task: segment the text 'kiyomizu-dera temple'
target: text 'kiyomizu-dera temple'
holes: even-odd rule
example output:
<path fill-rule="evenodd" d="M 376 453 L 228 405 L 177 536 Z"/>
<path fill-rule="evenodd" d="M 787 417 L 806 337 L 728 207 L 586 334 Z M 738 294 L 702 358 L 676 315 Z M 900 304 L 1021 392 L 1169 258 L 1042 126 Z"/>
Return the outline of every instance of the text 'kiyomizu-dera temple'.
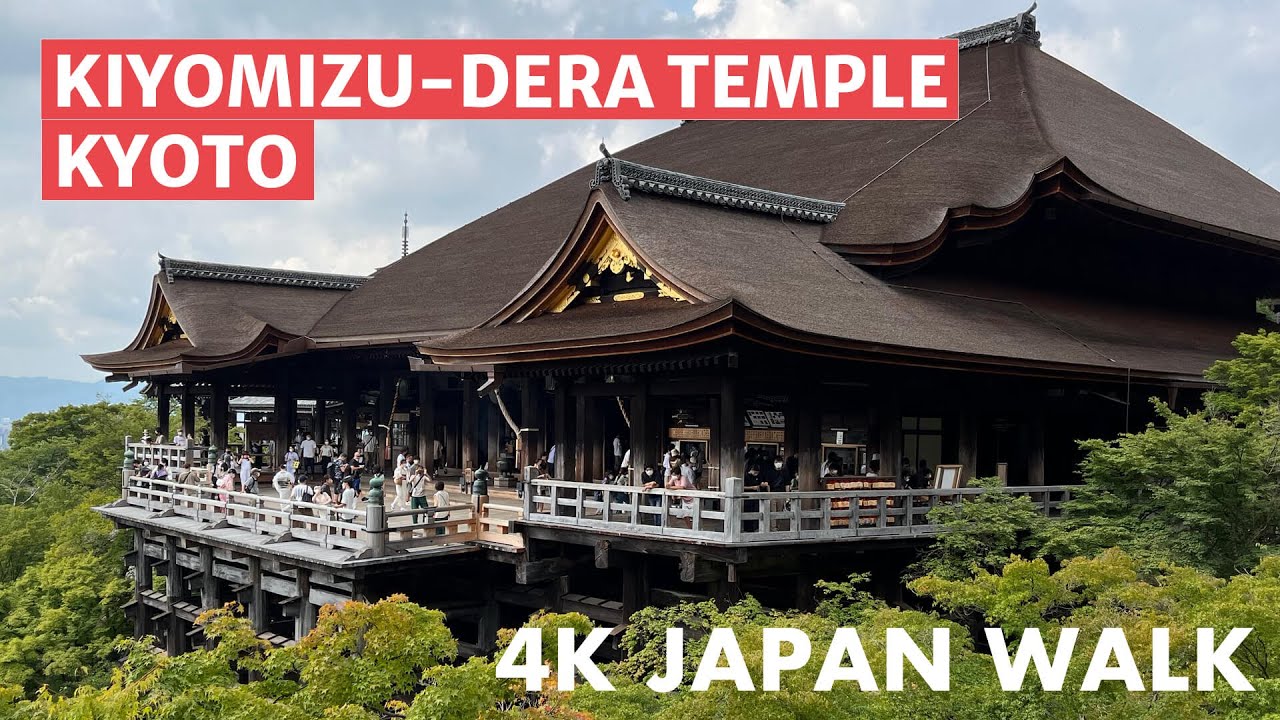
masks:
<path fill-rule="evenodd" d="M 1072 484 L 1080 438 L 1111 437 L 1147 423 L 1153 395 L 1180 408 L 1197 403 L 1206 366 L 1231 354 L 1235 335 L 1258 328 L 1257 301 L 1280 294 L 1280 193 L 1191 137 L 1041 50 L 1030 12 L 960 34 L 960 120 L 953 122 L 689 122 L 540 188 L 363 278 L 162 258 L 140 332 L 123 350 L 84 357 L 113 379 L 144 383 L 160 403 L 159 434 L 170 435 L 170 402 L 179 398 L 188 446 L 132 443 L 120 501 L 100 511 L 136 533 L 134 610 L 138 631 L 159 635 L 171 652 L 189 647 L 198 610 L 239 598 L 264 636 L 286 644 L 312 627 L 318 605 L 398 591 L 443 610 L 477 652 L 492 648 L 494 629 L 539 606 L 579 611 L 616 625 L 640 607 L 702 596 L 728 600 L 747 590 L 773 604 L 804 606 L 815 578 L 856 568 L 898 567 L 931 532 L 928 509 L 970 496 L 969 479 L 997 476 L 1054 514 Z M 364 499 L 336 509 L 277 491 L 268 482 L 293 442 L 308 434 L 346 454 L 365 449 Z M 452 492 L 451 509 L 421 516 L 396 507 L 392 468 L 403 453 L 417 456 Z M 216 457 L 229 448 L 264 467 L 263 488 L 217 488 Z M 155 460 L 195 463 L 185 482 L 142 479 Z M 491 474 L 484 495 L 459 482 L 487 463 Z M 694 487 L 662 479 L 678 454 Z M 374 466 L 384 467 L 387 482 L 369 486 Z"/>

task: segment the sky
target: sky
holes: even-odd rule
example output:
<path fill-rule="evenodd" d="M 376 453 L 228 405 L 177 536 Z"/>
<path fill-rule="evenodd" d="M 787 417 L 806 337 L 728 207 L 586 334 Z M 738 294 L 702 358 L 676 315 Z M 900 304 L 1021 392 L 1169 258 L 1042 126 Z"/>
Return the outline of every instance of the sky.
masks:
<path fill-rule="evenodd" d="M 337 121 L 316 123 L 315 200 L 304 202 L 44 202 L 39 199 L 39 42 L 40 38 L 505 37 L 939 37 L 1024 11 L 1024 0 L 612 0 L 389 0 L 361 3 L 333 0 L 187 2 L 183 0 L 0 0 L 0 190 L 0 375 L 101 379 L 78 355 L 119 349 L 132 340 L 142 321 L 159 252 L 170 257 L 365 275 L 399 257 L 402 213 L 410 213 L 410 248 L 415 248 L 597 158 L 601 139 L 614 151 L 671 128 L 673 121 Z M 1274 186 L 1280 186 L 1280 85 L 1280 2 L 1243 0 L 1217 3 L 1165 0 L 1044 0 L 1036 12 L 1043 48 L 1177 126 Z"/>

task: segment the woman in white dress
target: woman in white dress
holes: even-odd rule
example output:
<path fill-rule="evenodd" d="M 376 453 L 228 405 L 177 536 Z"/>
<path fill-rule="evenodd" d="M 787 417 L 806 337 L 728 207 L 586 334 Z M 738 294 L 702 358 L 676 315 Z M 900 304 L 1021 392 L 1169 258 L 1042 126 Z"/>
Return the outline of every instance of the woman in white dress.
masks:
<path fill-rule="evenodd" d="M 395 491 L 394 498 L 389 508 L 390 511 L 409 509 L 408 494 L 408 487 L 406 475 L 407 464 L 405 459 L 402 455 L 398 461 L 392 480 L 395 486 Z"/>

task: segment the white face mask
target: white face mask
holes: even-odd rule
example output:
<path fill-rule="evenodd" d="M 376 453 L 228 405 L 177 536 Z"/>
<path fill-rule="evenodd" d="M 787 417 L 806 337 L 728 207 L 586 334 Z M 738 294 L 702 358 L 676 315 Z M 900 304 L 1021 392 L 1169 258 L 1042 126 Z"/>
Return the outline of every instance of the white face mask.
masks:
<path fill-rule="evenodd" d="M 782 469 L 783 465 L 783 463 L 779 461 L 774 463 L 775 470 L 776 469 Z"/>

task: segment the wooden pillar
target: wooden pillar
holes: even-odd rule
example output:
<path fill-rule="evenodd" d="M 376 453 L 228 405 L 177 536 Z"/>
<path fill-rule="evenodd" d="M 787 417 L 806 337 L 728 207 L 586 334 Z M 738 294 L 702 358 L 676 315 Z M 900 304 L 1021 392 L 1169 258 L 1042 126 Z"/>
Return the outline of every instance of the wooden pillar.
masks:
<path fill-rule="evenodd" d="M 571 479 L 574 474 L 574 453 L 572 445 L 569 441 L 569 416 L 570 408 L 568 400 L 568 391 L 567 382 L 560 381 L 556 384 L 554 399 L 554 415 L 555 429 L 554 442 L 556 449 L 555 477 L 559 479 Z"/>
<path fill-rule="evenodd" d="M 227 449 L 228 445 L 228 393 L 226 384 L 220 381 L 214 381 L 211 386 L 210 403 L 210 443 L 220 451 Z"/>
<path fill-rule="evenodd" d="M 653 450 L 649 446 L 648 425 L 649 385 L 647 381 L 641 381 L 635 393 L 631 398 L 629 410 L 631 423 L 630 432 L 631 463 L 632 477 L 633 481 L 639 478 L 646 464 L 653 462 Z"/>
<path fill-rule="evenodd" d="M 394 452 L 391 458 L 386 457 L 392 414 L 398 410 L 398 399 L 396 395 L 398 384 L 398 378 L 388 375 L 382 375 L 379 380 L 379 392 L 375 418 L 370 429 L 376 439 L 376 450 L 371 457 L 366 458 L 371 470 L 375 468 L 384 468 L 390 463 L 394 461 Z M 384 424 L 388 426 L 385 429 L 379 426 Z"/>
<path fill-rule="evenodd" d="M 356 426 L 360 394 L 359 387 L 349 379 L 344 384 L 342 426 L 341 450 L 349 459 L 358 445 L 358 437 Z"/>
<path fill-rule="evenodd" d="M 178 552 L 176 538 L 172 536 L 166 536 L 164 540 L 166 571 L 165 594 L 168 614 L 166 618 L 165 647 L 170 656 L 176 656 L 184 652 L 185 638 L 181 620 L 174 610 L 174 604 L 182 599 L 183 591 L 183 571 L 176 560 Z"/>
<path fill-rule="evenodd" d="M 485 407 L 486 415 L 486 448 L 485 459 L 489 464 L 490 472 L 496 472 L 498 459 L 501 453 L 501 425 L 506 422 L 501 416 L 501 412 L 494 398 L 491 396 L 486 399 Z"/>
<path fill-rule="evenodd" d="M 328 434 L 327 427 L 328 423 L 327 410 L 327 400 L 323 398 L 317 398 L 315 401 L 315 406 L 313 428 L 313 438 L 318 446 L 323 444 L 328 438 Z M 317 463 L 319 456 L 317 450 Z"/>
<path fill-rule="evenodd" d="M 958 415 L 958 463 L 963 466 L 962 478 L 965 483 L 976 478 L 978 470 L 977 443 L 977 430 L 978 422 L 976 416 L 967 412 Z"/>
<path fill-rule="evenodd" d="M 901 474 L 901 460 L 903 452 L 902 421 L 899 399 L 896 390 L 889 390 L 881 394 L 877 415 L 879 424 L 880 475 L 898 478 Z M 917 458 L 912 462 L 918 462 Z"/>
<path fill-rule="evenodd" d="M 140 638 L 148 634 L 148 623 L 149 613 L 142 594 L 152 588 L 152 577 L 150 560 L 145 551 L 145 534 L 141 528 L 134 528 L 134 600 L 135 622 L 134 636 Z"/>
<path fill-rule="evenodd" d="M 1038 486 L 1045 484 L 1045 471 L 1044 467 L 1045 455 L 1045 426 L 1043 412 L 1041 408 L 1034 408 L 1028 422 L 1027 431 L 1027 484 Z"/>
<path fill-rule="evenodd" d="M 719 425 L 719 457 L 721 485 L 723 488 L 729 478 L 742 478 L 744 474 L 745 436 L 739 394 L 739 384 L 736 377 L 727 374 L 721 377 Z"/>
<path fill-rule="evenodd" d="M 575 458 L 576 473 L 573 479 L 579 482 L 588 482 L 593 479 L 592 475 L 593 461 L 592 454 L 591 431 L 589 409 L 592 404 L 589 398 L 581 393 L 574 398 L 575 416 L 575 430 L 572 448 Z"/>
<path fill-rule="evenodd" d="M 516 472 L 519 477 L 523 476 L 523 469 L 536 461 L 542 452 L 541 447 L 544 432 L 541 426 L 539 409 L 541 396 L 540 389 L 534 378 L 522 378 L 518 385 L 521 399 L 519 422 L 521 428 L 527 430 L 520 436 L 518 444 L 519 450 L 516 460 Z"/>
<path fill-rule="evenodd" d="M 196 415 L 195 398 L 192 386 L 192 381 L 188 378 L 183 384 L 181 396 L 181 418 L 182 430 L 188 439 L 189 445 L 193 445 L 195 440 L 195 419 Z"/>
<path fill-rule="evenodd" d="M 496 648 L 498 639 L 498 631 L 500 627 L 500 616 L 498 603 L 491 595 L 484 606 L 478 622 L 478 630 L 477 645 L 482 653 L 490 653 Z"/>
<path fill-rule="evenodd" d="M 248 560 L 249 581 L 251 585 L 248 613 L 251 624 L 255 631 L 261 632 L 267 629 L 269 617 L 268 613 L 266 593 L 262 585 L 261 559 L 251 555 Z"/>
<path fill-rule="evenodd" d="M 289 446 L 292 442 L 292 434 L 291 425 L 294 413 L 291 409 L 296 407 L 296 402 L 291 393 L 290 383 L 286 375 L 277 376 L 276 388 L 274 396 L 273 411 L 275 426 L 275 454 L 270 463 L 271 468 L 276 468 L 282 463 Z"/>
<path fill-rule="evenodd" d="M 162 381 L 156 385 L 157 417 L 157 432 L 165 437 L 166 442 L 171 441 L 170 426 L 170 394 L 168 390 L 168 381 Z"/>
<path fill-rule="evenodd" d="M 310 591 L 310 569 L 299 567 L 295 571 L 296 575 L 295 594 L 298 598 L 299 605 L 295 621 L 294 640 L 299 641 L 314 629 L 317 616 L 316 608 L 309 599 Z"/>
<path fill-rule="evenodd" d="M 218 580 L 214 574 L 214 556 L 212 547 L 203 545 L 198 548 L 201 570 L 201 589 L 200 593 L 202 609 L 212 609 L 220 607 L 222 603 L 219 591 Z"/>
<path fill-rule="evenodd" d="M 462 390 L 462 426 L 461 430 L 462 448 L 462 454 L 461 463 L 462 467 L 474 469 L 478 467 L 477 441 L 478 425 L 478 407 L 475 380 L 469 376 L 463 379 Z"/>
<path fill-rule="evenodd" d="M 422 373 L 418 378 L 418 394 L 419 412 L 417 442 L 417 456 L 424 466 L 431 470 L 434 457 L 435 423 L 435 401 L 434 388 L 430 374 Z"/>
<path fill-rule="evenodd" d="M 820 477 L 823 460 L 821 450 L 821 404 L 817 394 L 807 389 L 797 391 L 796 413 L 793 421 L 796 426 L 799 489 L 803 491 L 816 491 L 822 488 Z"/>

